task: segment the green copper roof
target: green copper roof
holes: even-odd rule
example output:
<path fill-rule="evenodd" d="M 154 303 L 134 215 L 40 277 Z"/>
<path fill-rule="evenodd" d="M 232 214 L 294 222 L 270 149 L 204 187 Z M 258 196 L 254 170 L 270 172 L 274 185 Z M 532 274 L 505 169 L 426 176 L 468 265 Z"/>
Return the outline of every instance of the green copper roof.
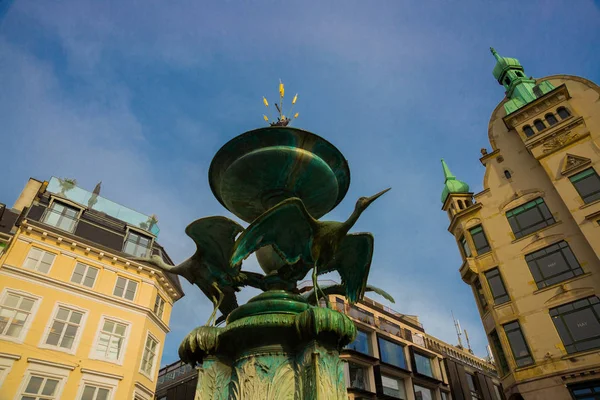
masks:
<path fill-rule="evenodd" d="M 505 110 L 507 115 L 513 112 L 554 89 L 554 87 L 549 81 L 543 81 L 537 84 L 535 79 L 526 77 L 523 67 L 517 59 L 500 56 L 493 47 L 489 49 L 496 60 L 496 64 L 493 70 L 493 74 L 499 83 L 505 87 L 506 91 L 506 96 L 510 99 L 504 105 Z"/>
<path fill-rule="evenodd" d="M 445 180 L 444 187 L 441 198 L 443 204 L 450 193 L 469 193 L 469 185 L 463 181 L 457 180 L 455 176 L 451 172 L 443 158 L 441 161 L 444 173 Z"/>

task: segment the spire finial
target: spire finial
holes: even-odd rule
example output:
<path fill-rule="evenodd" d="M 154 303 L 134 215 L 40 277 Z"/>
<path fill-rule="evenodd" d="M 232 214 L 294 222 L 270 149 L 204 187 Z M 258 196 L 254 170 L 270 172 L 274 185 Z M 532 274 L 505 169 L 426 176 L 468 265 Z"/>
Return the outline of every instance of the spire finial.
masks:
<path fill-rule="evenodd" d="M 502 58 L 493 47 L 490 47 L 490 52 L 491 50 L 492 55 L 495 55 L 494 56 L 497 61 L 501 61 Z"/>
<path fill-rule="evenodd" d="M 264 120 L 270 123 L 271 126 L 288 126 L 292 119 L 284 115 L 283 110 L 283 100 L 285 92 L 284 84 L 282 82 L 279 78 L 279 96 L 280 100 L 279 103 L 274 103 L 275 106 L 279 115 L 276 122 L 269 122 L 268 115 L 263 115 Z M 297 93 L 292 100 L 291 104 L 292 104 L 288 115 L 292 115 L 292 112 L 298 97 Z M 263 96 L 263 101 L 264 105 L 268 108 L 269 104 L 266 98 Z M 293 114 L 293 119 L 297 118 L 300 114 L 298 113 Z"/>
<path fill-rule="evenodd" d="M 443 157 L 441 160 L 444 174 L 445 180 L 446 183 L 449 180 L 453 180 L 457 178 L 451 173 L 451 172 L 448 166 L 444 160 Z"/>

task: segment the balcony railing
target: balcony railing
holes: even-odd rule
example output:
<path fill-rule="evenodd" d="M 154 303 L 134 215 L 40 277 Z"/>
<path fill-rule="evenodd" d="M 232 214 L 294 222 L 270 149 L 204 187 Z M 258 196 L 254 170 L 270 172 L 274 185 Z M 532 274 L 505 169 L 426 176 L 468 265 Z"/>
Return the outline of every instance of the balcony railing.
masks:
<path fill-rule="evenodd" d="M 156 219 L 138 212 L 95 194 L 52 176 L 46 190 L 51 193 L 55 194 L 96 211 L 104 213 L 110 216 L 125 222 L 130 225 L 143 229 L 157 236 L 160 230 L 156 224 Z"/>

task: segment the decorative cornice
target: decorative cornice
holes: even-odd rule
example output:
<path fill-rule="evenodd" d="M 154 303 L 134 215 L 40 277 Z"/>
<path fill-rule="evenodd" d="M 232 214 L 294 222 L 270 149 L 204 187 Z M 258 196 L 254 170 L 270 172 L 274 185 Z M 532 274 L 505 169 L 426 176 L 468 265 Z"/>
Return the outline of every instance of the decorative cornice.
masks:
<path fill-rule="evenodd" d="M 562 165 L 561 174 L 564 176 L 576 171 L 581 168 L 586 166 L 591 163 L 591 159 L 584 157 L 571 154 L 567 153 L 563 161 Z"/>
<path fill-rule="evenodd" d="M 143 264 L 112 253 L 89 246 L 85 244 L 78 243 L 76 238 L 66 232 L 62 235 L 54 232 L 50 229 L 45 229 L 26 219 L 21 222 L 21 230 L 27 234 L 33 231 L 40 233 L 46 238 L 50 237 L 62 243 L 65 237 L 68 237 L 71 248 L 82 247 L 86 253 L 94 253 L 101 259 L 105 257 L 109 259 L 114 263 L 119 263 L 123 265 L 123 268 L 135 268 L 140 272 L 145 272 L 153 279 L 157 274 L 159 278 L 165 278 L 157 281 L 164 286 L 164 290 L 174 299 L 181 297 L 183 293 L 176 292 L 175 286 L 168 276 L 161 270 L 158 271 Z"/>
<path fill-rule="evenodd" d="M 28 356 L 27 361 L 28 363 L 32 363 L 53 367 L 73 371 L 76 367 L 75 365 L 71 365 L 54 362 L 35 358 L 29 357 Z"/>
<path fill-rule="evenodd" d="M 560 102 L 570 99 L 571 97 L 565 84 L 562 84 L 544 95 L 522 107 L 518 110 L 504 117 L 503 120 L 509 130 L 513 129 L 518 125 L 526 120 L 531 118 L 544 112 Z"/>
<path fill-rule="evenodd" d="M 482 207 L 482 203 L 476 203 L 454 215 L 448 228 L 449 233 L 453 233 L 459 221 L 460 220 L 464 217 L 473 213 L 480 210 Z"/>
<path fill-rule="evenodd" d="M 87 374 L 95 375 L 107 378 L 119 380 L 121 380 L 125 377 L 122 375 L 120 375 L 97 371 L 85 368 L 81 368 L 81 372 Z"/>
<path fill-rule="evenodd" d="M 154 391 L 153 391 L 141 383 L 136 381 L 134 384 L 135 387 L 143 391 L 147 394 L 152 397 L 154 396 Z"/>
<path fill-rule="evenodd" d="M 4 358 L 16 360 L 20 360 L 21 358 L 21 356 L 20 355 L 12 354 L 8 353 L 0 352 L 0 358 Z"/>
<path fill-rule="evenodd" d="M 497 149 L 489 153 L 486 154 L 480 158 L 480 162 L 485 166 L 487 161 L 491 159 L 495 158 L 499 155 L 500 151 L 501 150 Z"/>

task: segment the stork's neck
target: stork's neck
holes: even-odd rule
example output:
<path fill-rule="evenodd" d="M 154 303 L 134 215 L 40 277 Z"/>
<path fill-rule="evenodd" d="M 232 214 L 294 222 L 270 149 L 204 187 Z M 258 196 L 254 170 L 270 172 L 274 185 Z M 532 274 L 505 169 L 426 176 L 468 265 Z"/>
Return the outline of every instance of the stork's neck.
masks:
<path fill-rule="evenodd" d="M 354 211 L 353 212 L 348 219 L 344 224 L 344 228 L 346 232 L 347 233 L 353 226 L 357 221 L 360 216 L 364 210 L 359 207 L 355 207 Z"/>

